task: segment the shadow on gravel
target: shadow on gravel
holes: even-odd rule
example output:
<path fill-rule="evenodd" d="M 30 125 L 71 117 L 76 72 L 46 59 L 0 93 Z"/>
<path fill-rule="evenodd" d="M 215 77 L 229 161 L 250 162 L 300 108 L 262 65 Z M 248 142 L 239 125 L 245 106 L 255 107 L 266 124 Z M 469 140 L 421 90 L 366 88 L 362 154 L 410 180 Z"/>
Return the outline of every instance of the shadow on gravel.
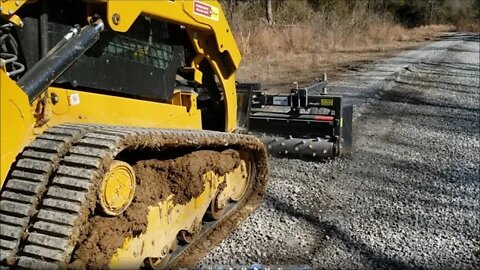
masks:
<path fill-rule="evenodd" d="M 451 83 L 438 82 L 433 80 L 422 80 L 418 82 L 405 82 L 397 80 L 396 82 L 397 84 L 413 86 L 420 87 L 433 88 L 445 91 L 455 92 L 465 94 L 471 94 L 472 92 L 468 90 L 453 89 L 448 86 L 450 86 L 454 85 L 458 86 L 462 86 L 462 85 Z M 469 86 L 463 85 L 465 87 L 471 87 L 473 86 Z"/>
<path fill-rule="evenodd" d="M 405 103 L 410 105 L 431 106 L 452 109 L 469 111 L 478 113 L 480 111 L 478 107 L 470 107 L 458 104 L 449 103 L 444 101 L 425 100 L 423 97 L 410 95 L 410 96 L 405 95 L 405 91 L 401 90 L 393 89 L 388 92 L 388 95 L 383 95 L 379 97 L 380 101 Z M 410 85 L 410 83 L 404 82 L 397 82 L 405 85 Z"/>
<path fill-rule="evenodd" d="M 440 37 L 439 40 L 444 41 L 458 41 L 475 42 L 479 42 L 480 40 L 480 35 L 473 33 L 451 33 Z M 442 46 L 438 47 L 431 47 L 419 48 L 415 50 L 427 50 L 425 51 L 432 50 L 445 50 L 446 48 Z M 473 52 L 471 51 L 464 51 L 467 52 Z"/>
<path fill-rule="evenodd" d="M 425 69 L 423 69 L 415 70 L 409 67 L 409 68 L 406 69 L 417 74 L 428 76 L 436 75 L 440 76 L 444 78 L 446 77 L 457 78 L 470 78 L 474 76 L 476 76 L 471 74 L 466 74 L 458 72 L 444 72 L 444 71 L 429 69 L 431 70 Z M 439 79 L 438 82 L 442 83 Z"/>
<path fill-rule="evenodd" d="M 457 62 L 451 61 L 447 62 L 443 61 L 436 61 L 434 62 L 421 62 L 422 65 L 427 66 L 439 68 L 449 68 L 450 70 L 454 69 L 455 70 L 463 71 L 478 72 L 480 68 L 479 67 L 478 65 L 461 62 Z"/>
<path fill-rule="evenodd" d="M 403 111 L 401 115 L 404 119 L 424 119 L 424 121 L 417 123 L 423 127 L 436 132 L 452 132 L 457 134 L 460 138 L 465 135 L 474 136 L 479 134 L 480 123 L 476 114 L 472 114 L 472 112 L 480 113 L 480 109 L 470 108 L 465 109 L 456 107 L 455 105 L 441 105 L 440 107 L 456 109 L 455 113 L 443 112 L 432 113 L 427 111 Z M 362 117 L 368 117 L 382 119 L 393 119 L 400 116 L 395 112 L 383 111 L 381 114 L 369 112 L 364 112 Z M 423 146 L 411 146 L 415 149 L 425 151 L 433 151 L 434 146 L 422 145 Z M 390 106 L 403 105 L 402 101 L 390 101 Z M 460 121 L 468 123 L 473 123 L 468 126 L 460 125 Z M 437 106 L 439 105 L 429 102 L 427 106 Z M 381 97 L 386 100 L 389 98 Z M 418 103 L 410 103 L 414 105 Z"/>
<path fill-rule="evenodd" d="M 385 255 L 378 252 L 368 245 L 359 241 L 354 239 L 350 234 L 330 222 L 320 220 L 319 218 L 309 214 L 298 211 L 291 205 L 269 194 L 268 193 L 267 198 L 273 205 L 275 209 L 288 215 L 305 221 L 316 227 L 319 230 L 325 232 L 323 233 L 331 238 L 335 238 L 341 241 L 348 249 L 357 251 L 376 268 L 401 269 L 414 269 L 409 265 L 396 259 L 390 258 Z M 326 239 L 320 239 L 318 241 L 326 242 Z M 298 251 L 302 253 L 302 250 Z"/>
<path fill-rule="evenodd" d="M 447 40 L 463 41 L 474 42 L 480 42 L 480 36 L 479 34 L 469 33 L 456 33 L 454 34 L 446 35 L 443 37 Z"/>

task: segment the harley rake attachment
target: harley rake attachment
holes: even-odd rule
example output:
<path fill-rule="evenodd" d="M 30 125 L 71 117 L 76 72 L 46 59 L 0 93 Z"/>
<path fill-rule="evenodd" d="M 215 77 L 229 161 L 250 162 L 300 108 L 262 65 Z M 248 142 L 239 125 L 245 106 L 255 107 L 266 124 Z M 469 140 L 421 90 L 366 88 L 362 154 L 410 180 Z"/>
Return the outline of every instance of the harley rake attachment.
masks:
<path fill-rule="evenodd" d="M 327 94 L 327 87 L 326 75 L 323 81 L 316 81 L 313 85 L 298 89 L 298 85 L 287 94 L 267 94 L 261 90 L 261 85 L 257 83 L 237 83 L 238 109 L 238 124 L 240 133 L 247 133 L 255 135 L 263 142 L 271 155 L 280 156 L 289 156 L 303 158 L 328 159 L 346 155 L 352 151 L 352 124 L 353 106 L 345 101 L 341 96 Z"/>

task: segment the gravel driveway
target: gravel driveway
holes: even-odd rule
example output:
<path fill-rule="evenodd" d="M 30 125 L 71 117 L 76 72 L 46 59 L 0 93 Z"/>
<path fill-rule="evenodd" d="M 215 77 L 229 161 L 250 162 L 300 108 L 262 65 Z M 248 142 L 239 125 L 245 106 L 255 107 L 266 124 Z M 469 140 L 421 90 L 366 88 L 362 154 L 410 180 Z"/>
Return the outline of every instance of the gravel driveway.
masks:
<path fill-rule="evenodd" d="M 480 269 L 480 59 L 479 36 L 456 34 L 418 49 L 409 51 L 358 71 L 346 74 L 342 81 L 332 83 L 331 92 L 347 95 L 355 106 L 355 120 L 354 125 L 355 151 L 350 158 L 321 163 L 296 160 L 271 158 L 268 194 L 262 206 L 252 215 L 227 239 L 200 262 L 199 266 L 208 267 L 222 265 L 299 265 L 323 269 L 339 268 L 346 269 L 384 268 L 465 269 Z"/>

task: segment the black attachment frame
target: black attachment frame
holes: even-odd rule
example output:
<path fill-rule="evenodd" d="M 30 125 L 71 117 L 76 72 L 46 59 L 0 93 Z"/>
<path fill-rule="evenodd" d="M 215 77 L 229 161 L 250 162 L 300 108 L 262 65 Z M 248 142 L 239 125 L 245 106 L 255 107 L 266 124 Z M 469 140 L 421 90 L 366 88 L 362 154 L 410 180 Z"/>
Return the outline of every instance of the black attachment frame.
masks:
<path fill-rule="evenodd" d="M 353 109 L 351 105 L 346 104 L 342 96 L 326 94 L 327 81 L 319 81 L 308 87 L 291 89 L 290 94 L 266 94 L 260 90 L 260 84 L 237 84 L 237 95 L 239 99 L 239 126 L 240 132 L 249 132 L 266 136 L 275 139 L 267 144 L 269 149 L 273 147 L 275 151 L 292 152 L 288 147 L 290 143 L 297 152 L 301 145 L 305 144 L 312 148 L 320 151 L 310 152 L 317 157 L 335 157 L 351 152 L 352 144 L 352 135 L 351 130 Z M 310 93 L 320 93 L 315 96 Z M 289 140 L 294 140 L 292 144 Z M 276 147 L 277 142 L 280 146 Z"/>

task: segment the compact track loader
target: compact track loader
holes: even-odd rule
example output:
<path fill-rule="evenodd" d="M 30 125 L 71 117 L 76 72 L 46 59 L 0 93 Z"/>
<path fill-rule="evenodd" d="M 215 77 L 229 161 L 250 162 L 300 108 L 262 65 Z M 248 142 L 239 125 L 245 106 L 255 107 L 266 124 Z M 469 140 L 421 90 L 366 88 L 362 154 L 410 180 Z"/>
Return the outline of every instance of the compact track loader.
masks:
<path fill-rule="evenodd" d="M 248 87 L 236 85 L 235 76 L 241 57 L 220 5 L 217 1 L 195 0 L 122 1 L 108 0 L 1 0 L 0 5 L 0 104 L 1 108 L 0 229 L 0 268 L 52 269 L 61 268 L 121 269 L 160 268 L 191 265 L 230 233 L 234 227 L 260 204 L 267 181 L 267 153 L 262 141 L 244 131 L 262 116 L 254 113 L 254 104 L 270 102 L 270 97 Z M 341 140 L 342 115 L 336 98 L 323 104 L 332 110 L 321 118 L 322 125 L 330 131 L 321 139 L 337 145 Z M 301 106 L 310 110 L 318 100 L 295 98 L 291 97 L 285 104 L 273 97 L 273 104 L 289 105 L 293 111 L 289 115 L 298 119 Z M 340 151 L 326 148 L 332 156 Z"/>

